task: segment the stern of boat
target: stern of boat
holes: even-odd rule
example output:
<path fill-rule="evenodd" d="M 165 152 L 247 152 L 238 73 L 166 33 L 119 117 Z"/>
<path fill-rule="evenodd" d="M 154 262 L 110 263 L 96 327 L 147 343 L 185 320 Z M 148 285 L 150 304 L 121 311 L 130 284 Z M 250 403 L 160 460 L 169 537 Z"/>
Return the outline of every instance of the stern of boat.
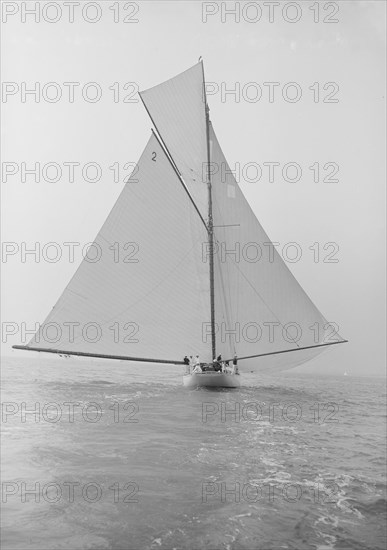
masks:
<path fill-rule="evenodd" d="M 183 383 L 184 387 L 191 388 L 202 387 L 225 388 L 240 388 L 240 375 L 226 373 L 214 372 L 202 372 L 204 373 L 186 374 L 183 375 Z"/>

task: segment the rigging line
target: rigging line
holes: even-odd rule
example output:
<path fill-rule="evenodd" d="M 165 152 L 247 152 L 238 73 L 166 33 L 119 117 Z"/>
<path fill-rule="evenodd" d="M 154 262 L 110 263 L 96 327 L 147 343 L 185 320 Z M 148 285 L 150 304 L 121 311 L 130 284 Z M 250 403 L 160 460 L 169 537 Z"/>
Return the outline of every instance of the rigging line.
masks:
<path fill-rule="evenodd" d="M 322 347 L 332 345 L 346 343 L 348 343 L 348 340 L 344 340 L 338 341 L 318 344 L 311 346 L 307 346 L 289 349 L 290 350 L 282 350 L 273 352 L 269 352 L 250 356 L 238 357 L 238 361 L 240 360 L 249 359 L 253 358 L 279 354 L 292 352 L 297 351 Z M 232 358 L 226 360 L 230 361 L 233 359 Z"/>
<path fill-rule="evenodd" d="M 163 141 L 161 141 L 161 135 L 159 140 L 159 137 L 153 129 L 151 130 L 153 135 L 154 135 L 163 151 L 171 164 L 171 165 L 179 179 L 196 211 L 201 219 L 207 231 L 208 229 L 206 222 L 201 214 L 199 209 L 194 200 L 182 176 L 173 160 Z"/>
<path fill-rule="evenodd" d="M 270 307 L 258 291 L 254 286 L 239 268 L 236 262 L 231 258 L 232 263 L 237 269 L 242 276 L 253 290 L 273 315 L 277 320 L 283 328 L 285 328 L 283 324 L 275 313 Z M 299 349 L 300 347 L 297 341 L 295 343 Z M 287 330 L 286 333 L 288 334 Z"/>
<path fill-rule="evenodd" d="M 180 181 L 188 195 L 194 207 L 202 221 L 208 231 L 207 225 L 200 211 L 188 189 L 180 172 L 168 148 L 149 111 L 141 95 L 141 92 L 138 92 L 143 105 L 151 120 L 156 130 L 156 133 L 152 128 L 152 134 L 155 136 L 166 155 Z"/>

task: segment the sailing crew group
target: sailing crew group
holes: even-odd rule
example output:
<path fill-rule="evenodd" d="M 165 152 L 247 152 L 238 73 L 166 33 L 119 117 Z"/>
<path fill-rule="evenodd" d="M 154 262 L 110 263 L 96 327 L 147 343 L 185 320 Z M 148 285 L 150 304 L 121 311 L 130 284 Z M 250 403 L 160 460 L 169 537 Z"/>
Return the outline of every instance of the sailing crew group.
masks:
<path fill-rule="evenodd" d="M 229 365 L 229 360 L 223 361 L 220 353 L 217 358 L 214 358 L 212 363 L 208 364 L 201 364 L 200 362 L 199 355 L 196 355 L 196 357 L 185 355 L 183 359 L 183 362 L 185 366 L 185 374 L 195 374 L 204 372 L 209 371 L 216 371 L 214 372 L 233 374 L 239 375 L 237 360 L 237 356 L 235 353 L 232 363 L 231 369 Z"/>

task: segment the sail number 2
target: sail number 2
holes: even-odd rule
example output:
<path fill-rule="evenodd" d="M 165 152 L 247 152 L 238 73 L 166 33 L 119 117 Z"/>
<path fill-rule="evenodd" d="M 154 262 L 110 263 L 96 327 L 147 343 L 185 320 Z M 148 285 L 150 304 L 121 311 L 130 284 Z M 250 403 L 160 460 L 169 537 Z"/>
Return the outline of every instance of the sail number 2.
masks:
<path fill-rule="evenodd" d="M 156 152 L 152 152 L 152 161 L 156 161 L 157 155 L 157 153 Z"/>

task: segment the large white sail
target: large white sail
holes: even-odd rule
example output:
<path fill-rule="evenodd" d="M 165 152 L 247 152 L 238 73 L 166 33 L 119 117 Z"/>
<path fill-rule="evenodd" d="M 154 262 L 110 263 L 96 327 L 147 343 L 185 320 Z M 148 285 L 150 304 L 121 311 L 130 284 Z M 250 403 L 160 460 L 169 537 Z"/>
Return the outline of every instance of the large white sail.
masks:
<path fill-rule="evenodd" d="M 209 317 L 209 284 L 208 267 L 201 260 L 201 243 L 207 239 L 207 230 L 157 138 L 152 135 L 138 163 L 138 171 L 129 179 L 97 237 L 90 253 L 92 260 L 99 253 L 101 257 L 95 262 L 84 259 L 73 277 L 39 331 L 29 343 L 28 347 L 161 360 L 181 361 L 185 354 L 199 354 L 203 360 L 211 360 L 210 346 L 202 337 L 202 322 Z"/>
<path fill-rule="evenodd" d="M 95 240 L 93 256 L 84 260 L 39 331 L 26 347 L 32 349 L 179 363 L 185 354 L 199 355 L 202 361 L 211 361 L 213 352 L 229 359 L 236 353 L 247 368 L 290 368 L 312 358 L 326 348 L 322 346 L 343 341 L 305 293 L 275 249 L 247 202 L 226 161 L 208 117 L 204 87 L 203 66 L 201 62 L 172 79 L 139 93 L 163 143 L 153 134 L 138 163 L 138 169 L 129 180 Z M 214 249 L 213 264 L 211 260 L 212 233 Z M 207 175 L 209 165 L 211 175 L 209 187 Z M 259 361 L 248 361 L 259 355 Z"/>
<path fill-rule="evenodd" d="M 200 62 L 173 78 L 140 93 L 145 106 L 158 132 L 172 157 L 204 219 L 207 219 L 208 209 L 208 200 L 206 180 L 207 145 L 203 69 L 202 63 Z"/>
<path fill-rule="evenodd" d="M 258 221 L 231 172 L 211 125 L 210 126 L 213 217 L 214 223 L 215 245 L 215 314 L 217 330 L 216 337 L 217 350 L 225 357 L 231 357 L 235 352 L 240 358 L 312 346 L 342 339 L 337 335 L 327 336 L 334 331 L 303 290 L 271 243 L 269 238 Z M 297 352 L 301 363 L 304 354 Z"/>

